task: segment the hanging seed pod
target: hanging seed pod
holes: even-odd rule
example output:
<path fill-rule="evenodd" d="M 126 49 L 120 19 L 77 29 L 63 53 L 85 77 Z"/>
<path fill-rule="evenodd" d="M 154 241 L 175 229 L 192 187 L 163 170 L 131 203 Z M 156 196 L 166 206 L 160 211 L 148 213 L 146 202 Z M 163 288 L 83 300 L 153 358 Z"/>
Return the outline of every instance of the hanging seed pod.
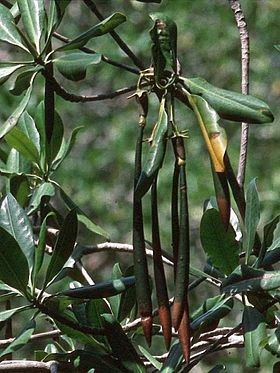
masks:
<path fill-rule="evenodd" d="M 136 291 L 138 303 L 138 308 L 145 337 L 149 345 L 151 344 L 152 332 L 152 307 L 150 286 L 145 247 L 145 243 L 143 223 L 142 204 L 141 199 L 137 199 L 135 196 L 135 189 L 141 172 L 141 168 L 143 133 L 146 122 L 147 110 L 148 112 L 147 98 L 146 94 L 142 94 L 137 98 L 139 105 L 140 114 L 139 117 L 139 122 L 135 155 L 134 189 L 133 206 L 133 246 L 134 268 L 134 272 L 136 280 Z"/>
<path fill-rule="evenodd" d="M 163 263 L 161 246 L 160 237 L 158 216 L 157 195 L 157 176 L 153 183 L 151 191 L 151 200 L 152 222 L 152 238 L 153 256 L 154 274 L 159 316 L 163 331 L 163 335 L 165 340 L 165 344 L 168 351 L 171 342 L 172 332 L 171 317 L 167 287 Z"/>

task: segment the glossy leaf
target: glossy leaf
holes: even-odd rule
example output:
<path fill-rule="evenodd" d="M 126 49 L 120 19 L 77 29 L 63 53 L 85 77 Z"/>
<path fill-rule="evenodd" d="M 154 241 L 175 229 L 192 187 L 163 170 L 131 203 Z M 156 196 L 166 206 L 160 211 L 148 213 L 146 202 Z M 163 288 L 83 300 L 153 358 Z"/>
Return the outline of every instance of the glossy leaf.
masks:
<path fill-rule="evenodd" d="M 71 50 L 80 48 L 86 44 L 90 39 L 103 35 L 111 31 L 115 28 L 121 24 L 126 21 L 126 17 L 123 14 L 119 13 L 115 13 L 110 16 L 103 20 L 103 21 L 92 27 L 88 30 L 72 40 L 72 41 L 61 47 L 56 50 L 56 51 L 60 51 Z"/>
<path fill-rule="evenodd" d="M 23 68 L 17 76 L 10 90 L 11 93 L 16 96 L 20 96 L 23 92 L 27 90 L 30 85 L 31 81 L 33 77 L 34 73 L 38 73 L 41 69 L 42 71 L 42 66 L 35 66 L 31 67 Z"/>
<path fill-rule="evenodd" d="M 124 332 L 121 326 L 111 314 L 103 314 L 102 317 L 104 321 L 104 325 L 109 343 L 112 349 L 112 353 L 119 359 L 124 367 L 129 371 L 136 373 L 142 373 L 147 372 L 131 342 Z"/>
<path fill-rule="evenodd" d="M 75 210 L 71 210 L 66 217 L 58 236 L 52 255 L 47 271 L 45 279 L 45 286 L 49 286 L 51 281 L 53 281 L 55 277 L 63 267 L 66 261 L 70 256 L 72 252 L 74 247 L 77 234 L 77 215 Z"/>
<path fill-rule="evenodd" d="M 263 315 L 255 308 L 251 306 L 245 306 L 243 314 L 243 318 L 242 322 L 243 324 L 244 338 L 245 350 L 246 366 L 251 368 L 260 367 L 260 343 L 266 336 L 266 332 L 265 319 Z"/>
<path fill-rule="evenodd" d="M 25 346 L 28 342 L 33 334 L 35 330 L 36 324 L 34 320 L 29 320 L 21 332 L 17 335 L 11 344 L 6 348 L 4 350 L 0 355 L 0 357 L 2 357 L 6 355 L 14 352 Z"/>
<path fill-rule="evenodd" d="M 7 64 L 0 64 L 0 85 L 1 85 L 7 81 L 12 75 L 15 72 L 19 69 L 26 65 L 22 64 L 17 64 L 11 63 L 11 65 Z"/>
<path fill-rule="evenodd" d="M 154 127 L 150 142 L 150 148 L 143 169 L 141 173 L 135 189 L 135 199 L 141 199 L 145 195 L 151 186 L 153 181 L 162 165 L 164 159 L 166 147 L 167 135 L 168 122 L 168 118 L 167 114 L 165 110 L 165 103 L 166 101 L 164 97 L 161 102 L 158 119 Z"/>
<path fill-rule="evenodd" d="M 224 157 L 227 146 L 227 140 L 226 135 L 224 129 L 220 127 L 218 123 L 219 117 L 217 113 L 202 97 L 195 95 L 188 95 L 189 102 L 196 116 L 202 132 L 203 137 L 205 141 L 215 172 L 225 172 Z"/>
<path fill-rule="evenodd" d="M 30 160 L 38 164 L 39 162 L 39 154 L 37 149 L 35 145 L 21 129 L 17 127 L 12 128 L 6 136 L 5 134 L 5 140 L 10 146 L 14 148 L 25 157 Z"/>
<path fill-rule="evenodd" d="M 39 56 L 41 50 L 40 46 L 40 42 L 44 28 L 45 17 L 44 0 L 37 0 L 35 1 L 31 0 L 17 0 L 21 16 L 25 31 L 27 35 L 31 42 L 35 45 L 37 52 Z"/>
<path fill-rule="evenodd" d="M 40 136 L 35 124 L 34 120 L 27 111 L 24 111 L 19 120 L 18 127 L 25 133 L 35 146 L 39 154 L 40 150 Z"/>
<path fill-rule="evenodd" d="M 72 0 L 55 0 L 50 2 L 49 7 L 48 18 L 47 33 L 46 40 L 48 41 L 52 33 L 59 25 L 63 18 L 66 8 L 71 1 Z"/>
<path fill-rule="evenodd" d="M 108 239 L 110 238 L 109 234 L 99 226 L 92 222 L 81 209 L 78 208 L 78 207 L 71 199 L 63 190 L 60 186 L 59 188 L 60 194 L 67 207 L 71 209 L 76 209 L 77 214 L 79 222 L 83 223 L 86 227 L 86 228 L 92 232 L 102 236 Z"/>
<path fill-rule="evenodd" d="M 103 299 L 99 298 L 100 299 L 91 299 L 90 301 L 86 302 L 85 310 L 87 322 L 89 326 L 93 327 L 102 328 L 103 326 L 103 320 L 101 315 L 105 313 L 110 313 L 110 310 L 107 303 Z M 96 336 L 95 338 L 101 343 L 102 343 L 106 346 L 109 347 L 108 342 L 105 336 Z"/>
<path fill-rule="evenodd" d="M 22 174 L 31 172 L 31 162 L 29 161 L 20 154 L 16 149 L 12 148 L 10 152 L 7 160 L 6 167 L 7 176 L 16 175 L 22 175 Z"/>
<path fill-rule="evenodd" d="M 6 121 L 0 128 L 0 138 L 4 137 L 17 123 L 20 117 L 24 111 L 30 99 L 32 91 L 32 84 L 33 80 L 35 77 L 36 73 L 35 73 L 32 78 L 30 87 L 27 89 L 22 99 L 15 110 L 13 112 Z"/>
<path fill-rule="evenodd" d="M 223 281 L 222 288 L 223 292 L 232 294 L 246 292 L 259 292 L 271 290 L 278 288 L 280 285 L 280 271 L 265 271 L 257 269 L 254 269 L 245 265 L 241 265 L 225 280 Z"/>
<path fill-rule="evenodd" d="M 66 143 L 64 139 L 62 139 L 60 148 L 52 164 L 52 170 L 56 170 L 71 151 L 76 142 L 76 138 L 79 132 L 83 127 L 76 127 L 72 132 L 69 141 L 67 142 Z"/>
<path fill-rule="evenodd" d="M 257 269 L 258 268 L 264 265 L 263 261 L 265 258 L 268 249 L 273 243 L 274 233 L 275 229 L 276 229 L 280 219 L 280 215 L 277 215 L 277 216 L 264 226 L 263 233 L 263 239 L 260 252 L 259 253 L 256 265 Z M 269 258 L 267 257 L 266 257 L 267 260 Z"/>
<path fill-rule="evenodd" d="M 53 197 L 55 194 L 55 187 L 49 182 L 44 182 L 34 189 L 31 199 L 29 204 L 28 215 L 30 215 L 39 208 L 42 198 L 47 197 Z"/>
<path fill-rule="evenodd" d="M 230 297 L 225 297 L 224 295 L 220 295 L 215 297 L 207 299 L 191 316 L 193 320 L 191 323 L 191 330 L 195 330 L 204 326 L 210 325 L 214 322 L 217 322 L 224 317 L 232 310 L 234 303 L 233 299 Z"/>
<path fill-rule="evenodd" d="M 263 123 L 272 122 L 274 118 L 268 105 L 264 102 L 256 97 L 222 89 L 214 86 L 203 79 L 198 77 L 199 78 L 184 78 L 183 80 L 193 94 L 198 95 L 205 99 L 214 110 L 218 113 L 221 118 L 242 122 L 251 123 Z"/>
<path fill-rule="evenodd" d="M 119 294 L 135 284 L 135 280 L 134 276 L 129 276 L 131 277 L 117 279 L 110 281 L 103 282 L 98 284 L 85 286 L 67 290 L 60 292 L 59 294 L 70 297 L 75 298 L 87 299 L 102 298 L 109 297 L 114 295 Z"/>
<path fill-rule="evenodd" d="M 230 218 L 231 209 L 230 196 L 229 188 L 227 180 L 226 173 L 217 173 L 213 170 L 213 166 L 211 164 L 214 185 L 216 197 L 216 200 L 220 215 L 221 219 L 226 230 L 228 229 Z"/>
<path fill-rule="evenodd" d="M 15 26 L 14 19 L 10 11 L 4 5 L 0 4 L 0 40 L 8 43 L 11 44 L 15 45 L 28 52 L 28 50 L 22 42 L 21 39 L 20 35 L 17 30 Z"/>
<path fill-rule="evenodd" d="M 230 274 L 237 266 L 239 262 L 239 247 L 238 243 L 235 239 L 235 233 L 231 226 L 226 231 L 219 214 L 216 209 L 209 209 L 204 212 L 201 222 L 200 229 L 200 236 L 202 245 L 204 250 L 209 257 L 213 265 L 221 270 L 226 275 Z"/>
<path fill-rule="evenodd" d="M 249 184 L 246 195 L 246 200 L 245 223 L 247 237 L 246 244 L 245 252 L 246 250 L 246 260 L 247 262 L 252 250 L 254 245 L 257 228 L 260 218 L 260 206 L 257 189 L 256 184 L 256 179 L 253 179 Z"/>
<path fill-rule="evenodd" d="M 34 248 L 33 233 L 31 224 L 25 212 L 21 207 L 13 196 L 9 193 L 2 202 L 0 210 L 0 226 L 13 236 L 19 246 L 27 259 L 30 270 L 33 266 L 34 252 Z"/>
<path fill-rule="evenodd" d="M 119 294 L 118 294 L 111 297 L 108 300 L 110 304 L 113 315 L 117 318 L 118 318 L 118 314 L 119 312 L 121 295 Z M 111 280 L 118 280 L 122 278 L 123 276 L 122 270 L 121 269 L 119 263 L 115 263 L 113 267 L 112 272 Z"/>
<path fill-rule="evenodd" d="M 27 294 L 27 287 L 29 275 L 29 271 L 28 264 L 27 260 L 20 247 L 14 237 L 1 227 L 0 228 L 0 280 L 24 294 Z"/>
<path fill-rule="evenodd" d="M 0 322 L 2 322 L 6 321 L 12 317 L 12 316 L 25 310 L 30 309 L 31 306 L 27 305 L 23 306 L 7 310 L 3 311 L 0 311 Z"/>
<path fill-rule="evenodd" d="M 56 66 L 59 72 L 66 78 L 73 81 L 78 81 L 84 79 L 86 76 L 87 69 L 89 66 L 97 64 L 101 62 L 101 54 L 89 54 L 82 52 L 75 52 L 64 55 L 53 59 L 54 66 Z"/>

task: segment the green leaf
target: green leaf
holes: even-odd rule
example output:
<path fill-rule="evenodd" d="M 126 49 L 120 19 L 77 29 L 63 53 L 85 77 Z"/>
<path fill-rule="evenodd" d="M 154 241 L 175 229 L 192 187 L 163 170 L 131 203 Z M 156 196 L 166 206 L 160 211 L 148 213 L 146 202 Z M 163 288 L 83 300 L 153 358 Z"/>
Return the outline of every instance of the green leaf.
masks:
<path fill-rule="evenodd" d="M 67 79 L 74 81 L 78 81 L 84 79 L 86 76 L 87 69 L 89 66 L 97 64 L 101 62 L 101 54 L 88 54 L 84 52 L 72 52 L 74 53 L 69 53 L 57 58 L 53 59 L 54 66 L 56 66 L 59 72 Z"/>
<path fill-rule="evenodd" d="M 138 344 L 138 348 L 140 351 L 149 362 L 158 370 L 160 370 L 163 364 L 161 363 L 152 356 L 143 346 L 139 345 Z"/>
<path fill-rule="evenodd" d="M 36 65 L 35 67 L 28 67 L 22 70 L 17 76 L 10 90 L 11 93 L 16 96 L 20 96 L 23 92 L 27 90 L 30 85 L 31 80 L 33 77 L 34 73 L 38 73 L 39 71 L 43 69 L 43 67 L 41 66 Z"/>
<path fill-rule="evenodd" d="M 30 86 L 25 93 L 22 99 L 15 110 L 13 112 L 2 126 L 1 125 L 0 132 L 0 138 L 4 137 L 17 123 L 20 117 L 24 111 L 30 99 L 32 91 L 32 84 L 36 74 L 36 72 L 31 80 L 31 84 Z"/>
<path fill-rule="evenodd" d="M 0 226 L 13 236 L 19 246 L 27 259 L 30 270 L 33 266 L 34 252 L 34 248 L 33 233 L 31 224 L 25 212 L 21 207 L 13 196 L 13 195 L 9 193 L 2 202 L 0 210 Z"/>
<path fill-rule="evenodd" d="M 263 123 L 272 122 L 274 118 L 268 105 L 264 102 L 255 97 L 248 95 L 244 95 L 240 93 L 221 89 L 212 85 L 205 80 L 199 77 L 197 78 L 182 78 L 192 93 L 200 96 L 205 99 L 214 110 L 218 113 L 221 118 L 242 122 L 251 123 Z"/>
<path fill-rule="evenodd" d="M 201 97 L 196 95 L 188 95 L 189 102 L 196 116 L 202 132 L 203 137 L 205 141 L 212 163 L 214 169 L 217 173 L 225 171 L 224 158 L 227 146 L 227 139 L 225 131 L 218 123 L 219 117 L 217 113 L 208 103 L 208 102 Z"/>
<path fill-rule="evenodd" d="M 218 373 L 223 370 L 226 370 L 226 368 L 223 364 L 219 364 L 217 365 L 211 369 L 208 373 Z"/>
<path fill-rule="evenodd" d="M 36 324 L 34 320 L 30 320 L 23 329 L 15 338 L 11 344 L 0 354 L 0 358 L 6 355 L 14 352 L 25 346 L 28 342 L 33 334 L 35 330 Z"/>
<path fill-rule="evenodd" d="M 113 315 L 109 314 L 103 314 L 102 317 L 104 321 L 104 327 L 106 331 L 106 335 L 110 345 L 113 353 L 127 370 L 134 373 L 139 372 L 143 373 L 147 371 L 146 370 L 139 357 L 131 342 L 126 335 L 122 329 L 121 325 L 117 322 Z"/>
<path fill-rule="evenodd" d="M 134 275 L 126 278 L 121 278 L 110 281 L 105 281 L 98 284 L 85 286 L 66 290 L 57 294 L 67 296 L 73 298 L 87 299 L 102 298 L 106 298 L 123 292 L 130 287 L 135 285 L 135 280 Z"/>
<path fill-rule="evenodd" d="M 257 189 L 256 184 L 256 179 L 253 179 L 249 184 L 246 195 L 246 201 L 245 222 L 246 233 L 247 235 L 245 252 L 246 250 L 246 262 L 247 262 L 252 251 L 254 245 L 257 228 L 260 218 L 260 206 Z"/>
<path fill-rule="evenodd" d="M 56 153 L 56 157 L 53 161 L 52 166 L 52 170 L 56 170 L 71 151 L 76 142 L 76 138 L 79 132 L 83 127 L 76 127 L 72 132 L 69 141 L 66 143 L 63 138 L 60 148 L 57 154 Z"/>
<path fill-rule="evenodd" d="M 275 48 L 279 51 L 280 51 L 280 45 L 274 45 Z"/>
<path fill-rule="evenodd" d="M 154 127 L 150 140 L 150 148 L 141 173 L 135 188 L 135 194 L 134 192 L 135 199 L 139 200 L 147 193 L 159 171 L 162 166 L 165 154 L 166 148 L 167 137 L 168 121 L 168 117 L 165 106 L 166 104 L 166 100 L 164 96 L 161 101 L 158 117 L 158 119 Z"/>
<path fill-rule="evenodd" d="M 40 46 L 40 42 L 44 28 L 45 17 L 44 0 L 17 0 L 23 24 L 27 35 L 31 42 L 35 45 L 37 52 L 39 56 L 41 50 Z"/>
<path fill-rule="evenodd" d="M 42 266 L 43 262 L 46 245 L 47 233 L 47 221 L 49 217 L 54 215 L 53 213 L 49 213 L 44 219 L 42 224 L 41 224 L 37 248 L 35 249 L 34 264 L 32 271 L 32 277 L 31 275 L 33 287 L 36 284 L 37 276 Z"/>
<path fill-rule="evenodd" d="M 75 210 L 73 208 L 68 214 L 65 219 L 61 229 L 58 236 L 52 255 L 47 271 L 44 284 L 47 288 L 58 273 L 63 267 L 65 263 L 70 256 L 72 252 L 74 247 L 77 234 L 78 225 L 77 224 L 77 215 Z"/>
<path fill-rule="evenodd" d="M 16 64 L 16 66 L 13 62 L 10 66 L 7 62 L 4 67 L 1 63 L 0 66 L 0 85 L 1 85 L 7 81 L 12 75 L 16 71 L 26 65 L 22 64 Z"/>
<path fill-rule="evenodd" d="M 9 184 L 10 182 L 9 188 L 9 192 L 14 196 L 18 203 L 23 208 L 28 200 L 30 191 L 29 181 L 28 178 L 24 175 L 15 175 L 10 177 Z"/>
<path fill-rule="evenodd" d="M 34 120 L 27 111 L 24 111 L 19 120 L 18 127 L 25 133 L 35 146 L 38 152 L 39 154 L 40 152 L 40 136 L 35 124 Z"/>
<path fill-rule="evenodd" d="M 119 311 L 117 317 L 118 320 L 121 321 L 128 317 L 136 304 L 137 301 L 136 296 L 136 290 L 134 286 L 129 288 L 124 292 L 120 294 L 120 300 Z M 134 267 L 130 267 L 125 271 L 124 276 L 126 277 L 134 275 Z"/>
<path fill-rule="evenodd" d="M 202 245 L 205 252 L 209 257 L 213 265 L 221 270 L 224 274 L 228 275 L 238 266 L 239 260 L 239 248 L 238 243 L 235 239 L 235 232 L 231 226 L 226 230 L 221 220 L 219 212 L 215 209 L 209 209 L 204 212 L 201 222 L 200 229 L 200 236 Z"/>
<path fill-rule="evenodd" d="M 214 322 L 217 322 L 228 314 L 232 310 L 234 303 L 233 299 L 230 297 L 225 297 L 224 295 L 220 295 L 215 297 L 207 299 L 191 316 L 193 320 L 191 323 L 191 329 L 196 330 L 196 329 L 210 325 Z"/>
<path fill-rule="evenodd" d="M 101 316 L 102 314 L 106 313 L 110 313 L 110 310 L 107 303 L 102 299 L 98 299 L 92 299 L 86 303 L 85 311 L 88 325 L 92 327 L 102 328 L 103 326 L 103 320 Z M 95 338 L 101 343 L 102 343 L 109 348 L 108 342 L 105 336 L 96 336 Z"/>
<path fill-rule="evenodd" d="M 11 13 L 4 5 L 0 4 L 0 40 L 17 46 L 26 51 L 29 52 L 27 48 L 24 45 L 21 40 L 20 34 L 18 32 L 15 26 L 14 19 Z"/>
<path fill-rule="evenodd" d="M 0 322 L 2 322 L 6 321 L 12 317 L 14 315 L 23 311 L 31 308 L 31 306 L 30 305 L 27 305 L 23 306 L 7 310 L 3 311 L 0 312 Z"/>
<path fill-rule="evenodd" d="M 271 290 L 278 288 L 280 285 L 280 271 L 265 271 L 257 269 L 252 268 L 245 265 L 241 265 L 226 279 L 222 282 L 222 291 L 225 293 L 230 293 L 232 294 L 246 292 L 259 292 Z"/>
<path fill-rule="evenodd" d="M 24 294 L 27 295 L 27 287 L 29 275 L 29 271 L 28 264 L 27 260 L 15 238 L 11 235 L 5 230 L 0 226 L 0 280 L 1 280 L 10 286 Z"/>
<path fill-rule="evenodd" d="M 243 326 L 244 336 L 245 350 L 246 366 L 252 368 L 260 366 L 260 343 L 266 336 L 266 329 L 264 316 L 255 308 L 250 306 L 245 306 L 243 314 L 243 322 L 242 320 Z"/>
<path fill-rule="evenodd" d="M 38 186 L 33 192 L 29 205 L 28 215 L 30 215 L 39 208 L 42 198 L 47 197 L 53 197 L 55 194 L 55 189 L 53 185 L 49 182 L 44 182 Z"/>
<path fill-rule="evenodd" d="M 54 121 L 54 126 L 52 135 L 50 143 L 50 149 L 47 151 L 49 152 L 51 161 L 53 161 L 56 157 L 58 153 L 61 148 L 63 140 L 64 128 L 64 126 L 61 118 L 57 112 L 55 110 Z"/>
<path fill-rule="evenodd" d="M 110 304 L 112 311 L 113 315 L 117 318 L 118 318 L 118 316 L 120 305 L 121 295 L 119 294 L 116 295 L 111 297 L 108 300 Z M 118 280 L 122 278 L 123 276 L 119 263 L 115 263 L 113 267 L 111 279 L 114 280 Z"/>
<path fill-rule="evenodd" d="M 265 345 L 266 350 L 267 350 L 272 353 L 272 354 L 277 356 L 280 357 L 280 326 L 278 326 L 274 332 L 268 339 L 266 344 Z"/>
<path fill-rule="evenodd" d="M 38 164 L 39 162 L 39 154 L 35 144 L 29 138 L 20 128 L 16 127 L 13 127 L 5 137 L 5 141 L 7 142 L 9 146 L 14 148 L 25 157 L 30 160 Z"/>
<path fill-rule="evenodd" d="M 87 229 L 92 232 L 102 236 L 108 239 L 110 239 L 110 237 L 108 233 L 99 226 L 92 222 L 87 216 L 71 199 L 63 190 L 59 185 L 59 188 L 60 194 L 67 207 L 71 209 L 76 209 L 77 214 L 78 218 L 78 221 L 84 224 Z"/>
<path fill-rule="evenodd" d="M 268 248 L 272 245 L 274 236 L 274 232 L 280 220 L 280 215 L 278 215 L 275 217 L 268 223 L 264 226 L 263 237 L 263 244 L 264 244 L 266 248 Z"/>
<path fill-rule="evenodd" d="M 90 39 L 103 35 L 111 31 L 115 28 L 121 24 L 126 21 L 126 16 L 122 14 L 117 12 L 108 17 L 101 22 L 91 28 L 74 39 L 70 42 L 59 48 L 55 51 L 64 51 L 69 50 L 78 49 L 85 45 Z"/>
<path fill-rule="evenodd" d="M 52 33 L 59 25 L 63 18 L 66 7 L 67 7 L 71 0 L 54 0 L 56 1 L 51 1 L 49 5 L 48 19 L 47 28 L 47 33 L 46 40 L 48 41 Z"/>
<path fill-rule="evenodd" d="M 183 363 L 183 357 L 181 349 L 180 342 L 176 341 L 172 346 L 166 359 L 160 371 L 162 373 L 171 373 L 178 372 L 177 368 Z"/>

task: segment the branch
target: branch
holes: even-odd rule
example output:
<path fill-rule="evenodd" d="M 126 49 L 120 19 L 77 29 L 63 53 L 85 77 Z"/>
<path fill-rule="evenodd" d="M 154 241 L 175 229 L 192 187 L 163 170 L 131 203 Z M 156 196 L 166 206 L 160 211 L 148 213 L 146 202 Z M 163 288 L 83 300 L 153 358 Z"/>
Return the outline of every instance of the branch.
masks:
<path fill-rule="evenodd" d="M 74 368 L 72 364 L 64 362 L 51 361 L 47 362 L 43 362 L 23 360 L 14 360 L 12 361 L 4 361 L 0 363 L 0 371 L 5 372 L 21 373 L 24 372 L 31 373 L 35 372 L 38 373 L 45 372 L 58 373 L 58 367 L 60 372 L 77 372 L 76 368 Z"/>
<path fill-rule="evenodd" d="M 124 52 L 133 62 L 140 70 L 144 70 L 144 66 L 142 62 L 132 51 L 128 46 L 120 37 L 114 30 L 113 30 L 109 32 L 110 34 L 119 46 Z M 104 19 L 103 15 L 101 14 L 92 0 L 83 0 L 85 4 L 96 16 L 100 21 L 103 21 Z"/>
<path fill-rule="evenodd" d="M 130 92 L 134 91 L 137 87 L 136 85 L 119 89 L 115 91 L 105 94 L 98 94 L 89 96 L 81 95 L 77 95 L 67 92 L 57 81 L 54 77 L 47 75 L 45 71 L 43 74 L 45 75 L 47 80 L 49 81 L 57 95 L 58 95 L 67 101 L 74 102 L 84 103 L 89 102 L 98 101 L 115 98 L 116 97 L 124 94 Z"/>
<path fill-rule="evenodd" d="M 49 331 L 36 334 L 32 336 L 31 337 L 29 341 L 31 342 L 46 339 L 52 339 L 58 337 L 62 334 L 60 330 L 51 330 L 53 331 Z M 16 338 L 10 338 L 8 339 L 0 340 L 0 349 L 3 349 L 10 345 L 15 339 Z"/>
<path fill-rule="evenodd" d="M 240 39 L 241 47 L 241 73 L 242 77 L 241 82 L 242 93 L 247 95 L 249 92 L 249 63 L 250 59 L 249 52 L 249 36 L 246 21 L 240 4 L 238 0 L 229 0 L 230 5 L 235 17 L 236 23 L 239 30 Z M 237 179 L 239 184 L 241 188 L 243 188 L 245 179 L 245 175 L 247 159 L 248 145 L 249 127 L 247 123 L 242 123 L 241 130 L 240 148 L 240 152 L 238 170 Z"/>

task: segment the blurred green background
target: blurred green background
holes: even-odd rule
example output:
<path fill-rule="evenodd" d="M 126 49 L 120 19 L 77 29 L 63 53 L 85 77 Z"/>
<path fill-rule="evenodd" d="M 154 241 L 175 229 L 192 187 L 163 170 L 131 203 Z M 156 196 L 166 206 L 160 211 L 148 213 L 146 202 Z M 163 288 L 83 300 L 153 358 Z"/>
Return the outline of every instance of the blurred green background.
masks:
<path fill-rule="evenodd" d="M 61 97 L 56 97 L 57 109 L 62 118 L 69 137 L 72 128 L 83 125 L 83 129 L 71 154 L 56 175 L 56 180 L 61 183 L 76 203 L 110 234 L 112 242 L 131 243 L 132 213 L 132 194 L 135 139 L 138 115 L 135 101 L 124 96 L 110 100 L 81 104 L 65 102 Z M 131 0 L 98 0 L 94 2 L 105 17 L 116 11 L 124 12 L 128 20 L 116 30 L 148 68 L 151 62 L 149 30 L 152 25 L 148 15 L 155 11 L 164 12 L 176 22 L 178 27 L 178 57 L 181 63 L 183 75 L 188 77 L 201 76 L 213 84 L 226 89 L 240 91 L 240 47 L 239 34 L 228 0 L 163 0 L 161 4 L 146 4 Z M 280 100 L 280 54 L 273 46 L 280 43 L 279 26 L 280 0 L 240 0 L 247 21 L 250 38 L 251 57 L 250 70 L 250 93 L 268 102 L 275 116 L 274 124 L 251 125 L 246 182 L 257 176 L 262 212 L 262 222 L 266 222 L 280 210 L 280 172 L 279 149 L 280 132 L 279 128 Z M 188 165 L 188 178 L 192 241 L 192 261 L 200 267 L 205 259 L 199 244 L 199 224 L 203 209 L 203 201 L 213 195 L 213 189 L 209 159 L 197 124 L 191 111 L 179 103 L 177 109 L 177 121 L 181 129 L 189 129 L 189 137 L 186 142 Z M 108 92 L 137 83 L 137 75 L 102 63 L 93 67 L 84 81 L 77 83 L 69 82 L 57 75 L 59 81 L 71 93 L 89 95 Z M 159 190 L 160 221 L 163 246 L 168 250 L 171 242 L 170 225 L 170 192 L 173 164 L 171 148 L 168 148 L 166 159 L 160 173 Z M 98 22 L 81 0 L 72 0 L 66 12 L 65 17 L 58 31 L 71 39 Z M 114 262 L 120 261 L 124 267 L 133 263 L 129 255 L 108 253 L 95 255 L 89 258 L 87 265 L 96 281 L 109 277 Z M 86 45 L 96 51 L 128 65 L 133 64 L 107 34 L 94 40 Z M 238 163 L 240 124 L 221 120 L 229 139 L 229 154 L 235 171 Z M 8 91 L 8 85 L 0 89 L 1 105 L 0 117 L 2 124 L 16 105 L 14 98 Z M 157 117 L 158 101 L 152 96 L 147 131 L 147 138 Z M 34 113 L 43 95 L 42 86 L 37 81 L 36 92 L 29 105 L 29 111 Z M 81 228 L 79 240 L 87 244 L 102 242 L 102 238 L 89 234 Z M 150 239 L 149 210 L 149 197 L 144 200 L 145 219 L 147 238 Z M 234 372 L 240 361 L 240 355 L 233 353 L 227 371 Z M 15 50 L 7 50 L 3 45 L 0 56 L 2 61 L 10 57 L 17 59 Z M 206 289 L 203 289 L 192 298 L 193 304 L 198 304 L 204 297 Z M 226 362 L 228 354 L 224 353 L 212 361 Z M 235 316 L 239 321 L 239 309 Z M 206 371 L 198 367 L 197 372 Z M 265 373 L 269 370 L 258 370 Z M 53 43 L 59 45 L 59 40 Z"/>

